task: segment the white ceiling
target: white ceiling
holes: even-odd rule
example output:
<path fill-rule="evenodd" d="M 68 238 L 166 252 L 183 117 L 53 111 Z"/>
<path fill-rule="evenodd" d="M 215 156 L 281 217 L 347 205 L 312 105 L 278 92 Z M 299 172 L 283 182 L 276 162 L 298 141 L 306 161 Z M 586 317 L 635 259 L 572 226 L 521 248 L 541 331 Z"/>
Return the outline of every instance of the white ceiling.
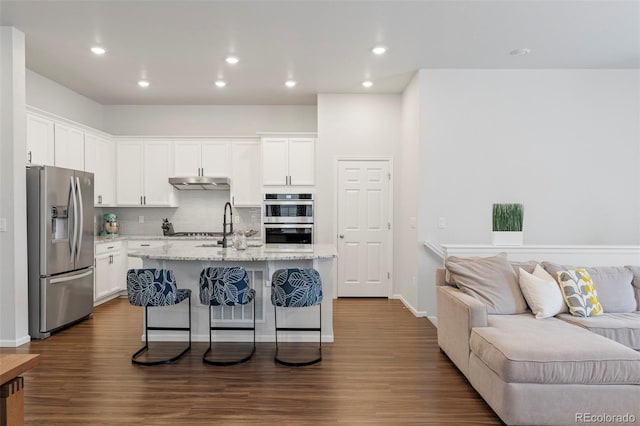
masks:
<path fill-rule="evenodd" d="M 316 93 L 400 93 L 415 71 L 421 68 L 640 68 L 640 1 L 481 1 L 149 1 L 18 1 L 0 0 L 0 24 L 15 26 L 26 34 L 28 68 L 102 104 L 316 104 Z M 105 46 L 109 53 L 99 58 L 88 51 L 96 42 Z M 377 58 L 369 51 L 377 43 L 390 47 L 386 55 Z M 529 56 L 510 56 L 509 52 L 518 48 L 531 48 Z M 241 62 L 232 67 L 223 61 L 228 54 L 236 54 Z M 297 80 L 299 85 L 289 90 L 282 84 L 288 77 Z M 215 88 L 212 82 L 221 77 L 229 83 L 224 89 Z M 145 77 L 152 83 L 148 89 L 138 88 L 137 81 Z M 367 90 L 360 85 L 365 78 L 373 81 L 375 86 Z"/>

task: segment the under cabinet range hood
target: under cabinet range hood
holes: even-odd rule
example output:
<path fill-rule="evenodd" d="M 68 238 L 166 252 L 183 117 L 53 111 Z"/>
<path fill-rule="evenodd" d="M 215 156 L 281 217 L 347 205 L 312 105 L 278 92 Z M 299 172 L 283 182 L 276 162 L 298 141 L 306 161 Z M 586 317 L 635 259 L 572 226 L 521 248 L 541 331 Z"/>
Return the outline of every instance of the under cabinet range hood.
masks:
<path fill-rule="evenodd" d="M 169 183 L 179 190 L 230 190 L 230 179 L 227 177 L 189 176 L 191 177 L 171 177 L 168 179 Z"/>

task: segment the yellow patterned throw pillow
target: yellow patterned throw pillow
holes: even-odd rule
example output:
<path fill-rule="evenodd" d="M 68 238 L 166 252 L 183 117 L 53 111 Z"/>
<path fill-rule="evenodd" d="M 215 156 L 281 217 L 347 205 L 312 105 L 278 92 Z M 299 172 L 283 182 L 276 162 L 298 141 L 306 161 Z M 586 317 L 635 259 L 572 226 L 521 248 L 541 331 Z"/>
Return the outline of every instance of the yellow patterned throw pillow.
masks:
<path fill-rule="evenodd" d="M 603 313 L 603 309 L 598 297 L 595 285 L 586 270 L 582 269 L 574 269 L 576 270 L 560 271 L 557 273 L 564 298 L 569 308 L 570 313 L 574 316 L 581 317 L 597 316 Z"/>

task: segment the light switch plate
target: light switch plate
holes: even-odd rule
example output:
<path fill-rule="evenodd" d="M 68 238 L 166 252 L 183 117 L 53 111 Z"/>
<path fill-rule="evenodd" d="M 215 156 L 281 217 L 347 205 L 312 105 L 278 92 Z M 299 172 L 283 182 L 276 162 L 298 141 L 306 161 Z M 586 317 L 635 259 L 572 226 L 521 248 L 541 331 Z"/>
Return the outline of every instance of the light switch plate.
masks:
<path fill-rule="evenodd" d="M 438 217 L 438 228 L 441 229 L 445 229 L 447 226 L 446 217 Z"/>
<path fill-rule="evenodd" d="M 6 218 L 0 218 L 0 232 L 6 232 L 7 230 L 7 223 Z"/>

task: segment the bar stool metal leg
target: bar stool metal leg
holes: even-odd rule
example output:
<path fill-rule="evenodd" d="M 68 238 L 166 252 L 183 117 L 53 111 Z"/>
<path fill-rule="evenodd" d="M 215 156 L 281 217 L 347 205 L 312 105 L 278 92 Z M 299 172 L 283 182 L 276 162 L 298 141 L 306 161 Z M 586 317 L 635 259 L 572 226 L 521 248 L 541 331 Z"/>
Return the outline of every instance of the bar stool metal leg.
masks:
<path fill-rule="evenodd" d="M 188 315 L 189 317 L 188 321 L 189 325 L 188 328 L 184 327 L 150 327 L 148 321 L 148 307 L 144 306 L 145 314 L 145 345 L 131 356 L 131 362 L 137 365 L 150 366 L 164 364 L 169 364 L 177 360 L 187 353 L 191 348 L 192 339 L 191 330 L 191 296 L 189 295 L 187 299 L 188 301 Z M 177 355 L 168 359 L 153 361 L 141 361 L 137 359 L 140 355 L 149 349 L 148 344 L 148 336 L 149 330 L 164 330 L 189 331 L 189 343 L 187 347 Z"/>

